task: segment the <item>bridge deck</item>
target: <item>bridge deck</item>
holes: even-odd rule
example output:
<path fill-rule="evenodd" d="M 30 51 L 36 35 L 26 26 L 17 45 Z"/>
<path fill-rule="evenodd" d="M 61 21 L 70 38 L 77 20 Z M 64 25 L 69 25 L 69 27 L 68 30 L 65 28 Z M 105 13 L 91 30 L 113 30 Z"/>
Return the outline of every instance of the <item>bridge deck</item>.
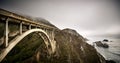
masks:
<path fill-rule="evenodd" d="M 54 28 L 55 30 L 55 27 L 49 26 L 45 24 L 41 23 L 38 23 L 34 21 L 29 19 L 22 16 L 8 11 L 3 9 L 0 9 L 0 15 L 3 16 L 11 18 L 22 21 L 23 22 L 24 22 L 36 25 L 37 26 L 43 26 L 47 28 Z"/>

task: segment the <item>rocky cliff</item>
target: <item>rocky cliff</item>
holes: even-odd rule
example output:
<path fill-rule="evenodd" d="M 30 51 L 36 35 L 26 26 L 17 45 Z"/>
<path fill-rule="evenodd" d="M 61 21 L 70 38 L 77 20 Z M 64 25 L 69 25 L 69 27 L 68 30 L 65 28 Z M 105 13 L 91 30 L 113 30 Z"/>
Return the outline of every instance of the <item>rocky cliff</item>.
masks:
<path fill-rule="evenodd" d="M 55 36 L 54 40 L 56 41 L 56 48 L 55 53 L 50 55 L 47 50 L 43 40 L 37 33 L 34 33 L 30 34 L 26 37 L 18 44 L 17 44 L 5 58 L 2 62 L 3 63 L 105 63 L 105 59 L 96 51 L 94 47 L 90 45 L 85 42 L 86 41 L 85 38 L 78 34 L 75 30 L 70 29 L 66 28 L 68 29 L 61 30 L 59 29 L 54 31 Z M 1 35 L 3 30 L 0 30 L 2 32 L 0 33 Z M 3 27 L 1 26 L 0 26 L 1 28 Z M 48 22 L 47 24 L 49 24 Z M 52 26 L 54 26 L 53 24 Z M 12 28 L 14 28 L 13 26 Z"/>

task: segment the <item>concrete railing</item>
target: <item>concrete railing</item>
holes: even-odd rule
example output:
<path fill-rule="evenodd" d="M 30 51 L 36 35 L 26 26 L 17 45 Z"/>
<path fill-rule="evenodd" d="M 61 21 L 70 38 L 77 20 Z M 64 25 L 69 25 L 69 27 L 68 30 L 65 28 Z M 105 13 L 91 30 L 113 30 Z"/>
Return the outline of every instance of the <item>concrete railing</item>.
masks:
<path fill-rule="evenodd" d="M 15 19 L 26 23 L 30 23 L 32 25 L 39 26 L 37 27 L 43 26 L 50 29 L 50 28 L 54 28 L 56 27 L 49 26 L 47 25 L 42 23 L 38 23 L 32 20 L 22 16 L 8 11 L 3 9 L 0 9 L 0 16 L 5 16 L 3 17 Z"/>

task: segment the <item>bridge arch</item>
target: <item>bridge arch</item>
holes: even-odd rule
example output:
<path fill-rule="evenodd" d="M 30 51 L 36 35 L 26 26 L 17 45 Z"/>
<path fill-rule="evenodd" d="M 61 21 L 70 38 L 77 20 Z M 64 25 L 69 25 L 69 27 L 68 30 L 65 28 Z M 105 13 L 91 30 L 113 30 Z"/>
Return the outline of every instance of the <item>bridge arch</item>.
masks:
<path fill-rule="evenodd" d="M 0 63 L 4 58 L 16 45 L 25 37 L 31 33 L 36 32 L 45 34 L 44 35 L 43 37 L 46 36 L 48 41 L 49 42 L 44 41 L 46 46 L 48 47 L 46 48 L 51 48 L 47 51 L 51 51 L 50 54 L 52 51 L 52 46 L 51 42 L 50 44 L 51 40 L 49 36 L 44 30 L 40 29 L 31 29 L 27 31 L 22 34 L 17 36 L 12 40 L 10 42 L 8 46 L 9 47 L 4 48 L 1 52 L 0 57 Z M 44 38 L 41 39 L 46 40 Z M 40 34 L 40 36 L 41 36 L 41 35 Z"/>

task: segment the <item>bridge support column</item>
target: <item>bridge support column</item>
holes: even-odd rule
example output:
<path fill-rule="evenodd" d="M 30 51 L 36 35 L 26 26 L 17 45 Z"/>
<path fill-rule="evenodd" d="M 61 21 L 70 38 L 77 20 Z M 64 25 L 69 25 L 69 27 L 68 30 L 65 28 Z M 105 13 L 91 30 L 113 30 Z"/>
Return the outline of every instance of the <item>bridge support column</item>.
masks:
<path fill-rule="evenodd" d="M 31 28 L 31 24 L 29 24 L 29 31 Z"/>
<path fill-rule="evenodd" d="M 20 36 L 22 33 L 22 22 L 20 22 Z"/>
<path fill-rule="evenodd" d="M 8 45 L 8 39 L 9 41 L 8 36 L 8 32 L 9 34 L 8 28 L 8 24 L 9 18 L 6 18 L 5 22 L 6 20 L 5 27 L 5 38 L 4 47 L 7 47 Z"/>
<path fill-rule="evenodd" d="M 52 38 L 54 41 L 54 34 L 55 30 L 53 28 L 52 34 Z"/>
<path fill-rule="evenodd" d="M 36 27 L 37 29 L 37 24 Z"/>

